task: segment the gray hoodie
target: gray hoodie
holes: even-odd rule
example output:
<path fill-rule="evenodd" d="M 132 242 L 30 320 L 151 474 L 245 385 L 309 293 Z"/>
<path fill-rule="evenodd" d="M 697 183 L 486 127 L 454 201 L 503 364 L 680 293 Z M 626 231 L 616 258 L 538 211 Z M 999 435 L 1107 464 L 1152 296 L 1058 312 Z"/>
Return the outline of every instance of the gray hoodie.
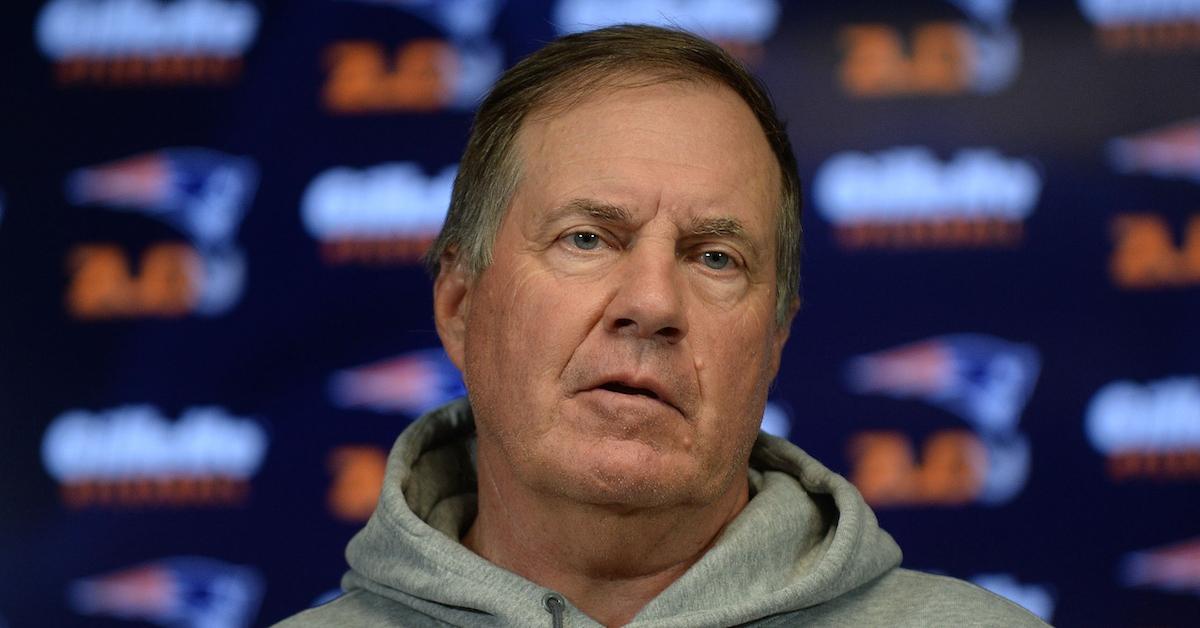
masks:
<path fill-rule="evenodd" d="M 752 498 L 742 512 L 723 531 L 714 546 L 681 577 L 647 604 L 628 625 L 633 627 L 770 626 L 1045 626 L 1041 621 L 1013 603 L 966 582 L 898 568 L 902 553 L 891 537 L 879 527 L 875 516 L 852 485 L 787 441 L 761 433 L 752 452 L 750 476 Z M 424 415 L 400 435 L 389 457 L 383 490 L 375 513 L 346 549 L 350 568 L 341 582 L 345 593 L 333 601 L 278 623 L 285 628 L 344 626 L 539 626 L 592 627 L 598 624 L 558 594 L 484 560 L 458 542 L 476 516 L 476 480 L 472 457 L 474 427 L 471 409 L 463 399 Z"/>

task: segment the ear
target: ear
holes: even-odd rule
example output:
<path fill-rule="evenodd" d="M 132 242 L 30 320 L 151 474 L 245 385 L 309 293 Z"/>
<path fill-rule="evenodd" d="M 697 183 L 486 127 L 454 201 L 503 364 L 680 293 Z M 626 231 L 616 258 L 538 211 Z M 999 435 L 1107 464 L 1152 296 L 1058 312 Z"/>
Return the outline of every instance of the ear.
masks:
<path fill-rule="evenodd" d="M 456 249 L 444 252 L 441 258 L 439 273 L 434 283 L 434 314 L 437 331 L 447 355 L 462 373 L 464 367 L 466 323 L 469 310 L 471 292 L 473 280 L 459 262 Z"/>

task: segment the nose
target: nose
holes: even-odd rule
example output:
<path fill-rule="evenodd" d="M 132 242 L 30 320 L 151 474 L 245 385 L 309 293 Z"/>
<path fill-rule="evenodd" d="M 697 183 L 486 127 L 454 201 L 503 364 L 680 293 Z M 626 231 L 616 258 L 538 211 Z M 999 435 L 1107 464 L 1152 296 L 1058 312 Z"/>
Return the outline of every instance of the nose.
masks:
<path fill-rule="evenodd" d="M 688 329 L 685 308 L 685 278 L 673 251 L 656 251 L 648 246 L 640 251 L 635 251 L 626 259 L 615 279 L 619 284 L 604 313 L 604 322 L 607 329 L 616 333 L 673 344 L 685 337 Z"/>

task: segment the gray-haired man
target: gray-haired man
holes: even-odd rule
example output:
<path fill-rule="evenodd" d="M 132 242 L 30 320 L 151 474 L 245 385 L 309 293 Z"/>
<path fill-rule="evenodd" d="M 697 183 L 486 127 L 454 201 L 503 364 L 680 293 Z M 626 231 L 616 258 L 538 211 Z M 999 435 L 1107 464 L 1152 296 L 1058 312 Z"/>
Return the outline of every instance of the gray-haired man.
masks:
<path fill-rule="evenodd" d="M 447 352 L 464 374 L 469 397 L 424 416 L 404 432 L 393 450 L 380 503 L 368 526 L 350 543 L 343 597 L 284 622 L 288 626 L 593 625 L 674 626 L 788 625 L 985 626 L 1043 625 L 1022 609 L 969 583 L 899 569 L 900 551 L 851 485 L 785 441 L 759 434 L 759 422 L 798 301 L 799 186 L 789 141 L 763 89 L 721 48 L 685 32 L 628 25 L 565 37 L 527 58 L 503 76 L 481 108 L 459 173 L 446 226 L 431 252 L 437 328 Z"/>

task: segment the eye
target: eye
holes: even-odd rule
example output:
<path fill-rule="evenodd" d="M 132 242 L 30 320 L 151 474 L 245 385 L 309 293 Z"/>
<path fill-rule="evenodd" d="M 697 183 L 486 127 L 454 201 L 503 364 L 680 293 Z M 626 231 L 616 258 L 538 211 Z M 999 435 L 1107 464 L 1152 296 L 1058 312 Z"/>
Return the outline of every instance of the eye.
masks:
<path fill-rule="evenodd" d="M 584 250 L 592 250 L 598 247 L 601 243 L 601 239 L 597 234 L 589 232 L 578 232 L 570 235 L 571 241 L 575 247 Z"/>
<path fill-rule="evenodd" d="M 720 251 L 706 251 L 701 254 L 701 259 L 707 267 L 716 270 L 722 270 L 728 267 L 731 263 L 731 259 L 729 255 Z"/>

